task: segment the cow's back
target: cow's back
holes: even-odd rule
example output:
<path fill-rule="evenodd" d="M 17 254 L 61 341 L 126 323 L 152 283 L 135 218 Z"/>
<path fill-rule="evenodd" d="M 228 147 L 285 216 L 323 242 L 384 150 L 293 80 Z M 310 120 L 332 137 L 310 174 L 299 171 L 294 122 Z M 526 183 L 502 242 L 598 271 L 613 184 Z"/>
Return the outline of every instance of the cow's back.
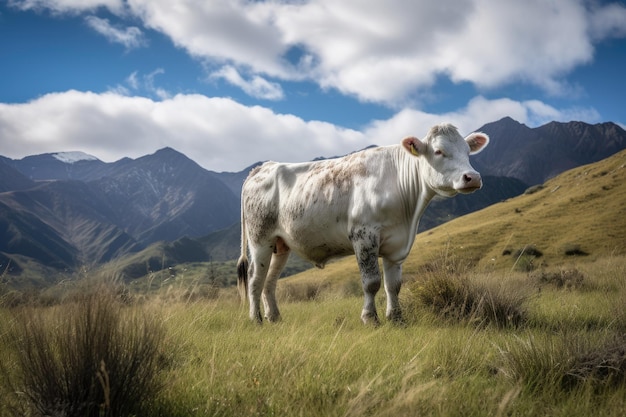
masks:
<path fill-rule="evenodd" d="M 242 199 L 250 240 L 259 244 L 276 237 L 282 238 L 288 246 L 301 256 L 322 267 L 328 259 L 353 253 L 353 248 L 349 238 L 350 217 L 355 201 L 355 196 L 368 192 L 364 188 L 368 176 L 367 153 L 357 153 L 344 158 L 296 164 L 268 162 L 252 172 L 244 184 Z"/>

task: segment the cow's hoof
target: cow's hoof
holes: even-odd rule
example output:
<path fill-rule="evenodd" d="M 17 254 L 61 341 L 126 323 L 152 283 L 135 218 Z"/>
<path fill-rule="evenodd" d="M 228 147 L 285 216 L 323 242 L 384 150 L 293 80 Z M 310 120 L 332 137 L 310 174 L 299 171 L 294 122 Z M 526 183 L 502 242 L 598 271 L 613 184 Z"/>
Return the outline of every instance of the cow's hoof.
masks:
<path fill-rule="evenodd" d="M 251 316 L 251 321 L 256 324 L 261 325 L 263 324 L 263 320 L 262 316 L 260 312 L 257 313 L 252 315 Z"/>
<path fill-rule="evenodd" d="M 280 314 L 276 314 L 274 315 L 270 315 L 266 316 L 266 318 L 269 322 L 274 323 L 280 322 L 282 319 L 281 315 Z"/>
<path fill-rule="evenodd" d="M 361 318 L 362 322 L 366 325 L 374 325 L 372 326 L 377 327 L 381 324 L 380 323 L 379 319 L 376 313 L 364 312 L 363 312 L 361 316 Z"/>
<path fill-rule="evenodd" d="M 388 321 L 395 325 L 402 326 L 406 325 L 406 321 L 404 319 L 400 310 L 396 310 L 386 315 Z"/>

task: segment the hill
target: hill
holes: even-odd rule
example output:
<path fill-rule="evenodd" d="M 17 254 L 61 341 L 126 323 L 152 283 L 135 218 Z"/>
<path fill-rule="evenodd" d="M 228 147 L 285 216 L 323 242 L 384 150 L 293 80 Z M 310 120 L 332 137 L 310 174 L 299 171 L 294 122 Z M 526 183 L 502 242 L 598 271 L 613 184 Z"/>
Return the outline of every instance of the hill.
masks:
<path fill-rule="evenodd" d="M 524 260 L 526 267 L 557 266 L 575 262 L 585 262 L 626 253 L 626 150 L 602 161 L 570 170 L 519 196 L 451 221 L 425 232 L 418 234 L 412 250 L 404 265 L 404 278 L 409 279 L 422 269 L 443 256 L 451 257 L 480 271 L 506 271 L 520 267 L 520 261 Z M 347 257 L 330 264 L 323 270 L 313 269 L 288 278 L 289 281 L 324 285 L 342 285 L 349 280 L 359 283 L 358 271 L 354 257 Z"/>

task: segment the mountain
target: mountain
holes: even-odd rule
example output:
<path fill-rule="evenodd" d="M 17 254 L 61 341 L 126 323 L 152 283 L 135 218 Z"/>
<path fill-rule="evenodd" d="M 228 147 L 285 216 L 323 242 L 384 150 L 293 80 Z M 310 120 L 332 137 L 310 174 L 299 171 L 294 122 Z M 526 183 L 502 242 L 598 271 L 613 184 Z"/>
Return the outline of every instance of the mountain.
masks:
<path fill-rule="evenodd" d="M 72 271 L 79 267 L 114 262 L 133 268 L 128 277 L 172 263 L 219 261 L 235 258 L 239 251 L 239 203 L 241 187 L 250 170 L 261 162 L 238 172 L 215 172 L 207 170 L 173 148 L 164 148 L 152 154 L 135 159 L 125 158 L 110 164 L 82 152 L 61 152 L 29 156 L 19 160 L 0 157 L 0 268 L 10 262 L 14 275 L 34 265 Z M 530 128 L 507 117 L 478 129 L 490 135 L 492 144 L 470 160 L 483 176 L 484 186 L 481 192 L 433 202 L 422 218 L 420 232 L 458 217 L 521 194 L 532 184 L 539 184 L 571 167 L 595 161 L 626 147 L 625 131 L 613 123 L 590 125 L 581 122 L 561 123 L 552 122 L 537 128 Z"/>
<path fill-rule="evenodd" d="M 151 155 L 145 156 L 126 164 L 111 175 L 89 183 L 98 193 L 106 197 L 113 211 L 117 224 L 144 245 L 161 240 L 172 241 L 184 236 L 198 237 L 231 225 L 239 220 L 239 198 L 213 173 L 204 169 L 184 155 L 170 148 L 164 148 Z"/>
<path fill-rule="evenodd" d="M 492 140 L 487 148 L 472 159 L 472 164 L 483 176 L 487 175 L 516 178 L 529 185 L 539 184 L 567 170 L 604 159 L 626 148 L 626 131 L 616 124 L 608 122 L 592 125 L 581 122 L 572 122 L 566 123 L 554 122 L 535 128 L 531 128 L 507 117 L 495 122 L 487 124 L 477 130 L 487 133 Z"/>
<path fill-rule="evenodd" d="M 32 180 L 80 180 L 84 181 L 95 178 L 107 174 L 100 172 L 106 169 L 109 165 L 93 156 L 80 152 L 60 152 L 29 156 L 19 160 L 12 161 L 13 167 Z"/>
<path fill-rule="evenodd" d="M 108 164 L 83 154 L 71 153 L 48 154 L 29 157 L 16 161 L 6 158 L 0 159 L 0 203 L 2 207 L 0 214 L 0 238 L 4 244 L 0 246 L 0 260 L 13 259 L 14 272 L 20 270 L 20 255 L 57 269 L 73 270 L 79 266 L 99 264 L 138 251 L 160 240 L 174 241 L 184 236 L 201 237 L 237 222 L 239 218 L 239 199 L 214 173 L 204 169 L 182 154 L 170 148 L 164 148 L 153 154 L 133 160 L 128 158 Z"/>

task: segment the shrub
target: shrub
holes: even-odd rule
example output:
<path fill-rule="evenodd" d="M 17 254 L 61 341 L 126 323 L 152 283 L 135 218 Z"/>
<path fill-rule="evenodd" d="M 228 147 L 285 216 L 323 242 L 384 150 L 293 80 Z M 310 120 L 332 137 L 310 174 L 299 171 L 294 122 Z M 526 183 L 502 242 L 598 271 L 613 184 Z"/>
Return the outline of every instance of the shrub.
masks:
<path fill-rule="evenodd" d="M 626 335 L 616 336 L 606 341 L 596 348 L 588 348 L 578 354 L 570 367 L 564 376 L 562 384 L 564 388 L 572 387 L 585 382 L 589 383 L 596 387 L 615 386 L 626 383 Z"/>
<path fill-rule="evenodd" d="M 515 258 L 514 268 L 518 270 L 518 271 L 527 272 L 533 271 L 536 267 L 534 260 L 543 256 L 543 253 L 533 245 L 528 245 L 523 248 L 518 250 L 513 253 L 513 257 Z"/>
<path fill-rule="evenodd" d="M 564 288 L 569 290 L 576 289 L 582 289 L 586 281 L 586 276 L 576 268 L 571 268 L 569 269 L 562 269 L 558 271 L 551 272 L 543 271 L 537 272 L 530 275 L 540 286 L 547 285 L 552 285 L 559 289 Z"/>
<path fill-rule="evenodd" d="M 567 256 L 588 256 L 589 254 L 581 249 L 579 244 L 573 244 L 569 243 L 571 244 L 566 244 L 563 248 L 564 254 Z"/>
<path fill-rule="evenodd" d="M 503 370 L 509 377 L 522 382 L 529 391 L 536 392 L 552 389 L 567 391 L 583 386 L 590 386 L 595 389 L 615 387 L 626 383 L 626 336 L 615 336 L 599 340 L 590 339 L 586 333 L 578 334 L 564 333 L 559 335 L 551 335 L 541 338 L 529 337 L 525 339 L 519 338 L 512 344 L 507 344 L 501 352 L 504 363 Z"/>
<path fill-rule="evenodd" d="M 465 273 L 465 268 L 449 260 L 429 265 L 422 276 L 422 279 L 411 284 L 409 288 L 410 296 L 437 316 L 446 320 L 474 323 L 478 325 L 493 324 L 499 327 L 519 326 L 525 321 L 527 316 L 524 304 L 526 300 L 526 296 L 510 291 L 506 291 L 502 288 L 494 288 L 476 283 L 469 279 Z"/>
<path fill-rule="evenodd" d="M 17 394 L 9 399 L 15 408 L 30 409 L 29 415 L 78 416 L 126 416 L 140 413 L 162 386 L 158 378 L 158 369 L 163 358 L 160 347 L 164 336 L 164 328 L 158 319 L 124 309 L 111 293 L 99 291 L 68 304 L 48 309 L 23 309 L 15 314 L 15 323 L 7 335 L 7 344 L 13 349 L 13 367 L 3 365 L 0 369 L 0 375 L 9 391 Z"/>

